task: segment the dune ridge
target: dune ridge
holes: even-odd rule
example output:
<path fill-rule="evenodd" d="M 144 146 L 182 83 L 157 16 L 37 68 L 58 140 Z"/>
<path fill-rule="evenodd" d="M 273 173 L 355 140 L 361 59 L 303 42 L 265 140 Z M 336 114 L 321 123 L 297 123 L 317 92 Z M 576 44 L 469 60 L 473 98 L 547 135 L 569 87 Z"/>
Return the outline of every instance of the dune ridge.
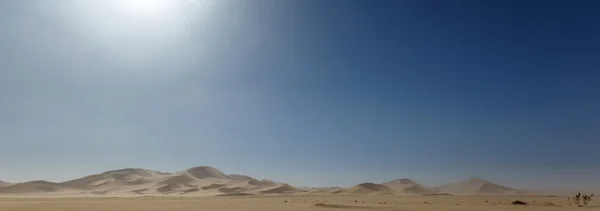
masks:
<path fill-rule="evenodd" d="M 433 193 L 434 191 L 420 184 L 415 181 L 410 179 L 405 178 L 403 179 L 398 179 L 387 182 L 381 184 L 388 187 L 394 191 L 398 194 L 420 194 Z"/>
<path fill-rule="evenodd" d="M 198 166 L 200 167 L 196 167 L 185 170 L 188 174 L 198 179 L 212 178 L 223 179 L 232 179 L 231 177 L 218 170 L 215 168 L 207 166 Z"/>
<path fill-rule="evenodd" d="M 236 174 L 231 174 L 228 176 L 235 180 L 241 180 L 239 181 L 250 180 L 255 180 L 255 179 L 249 176 Z"/>
<path fill-rule="evenodd" d="M 182 194 L 200 196 L 222 196 L 295 194 L 302 195 L 395 195 L 448 193 L 457 194 L 518 194 L 523 192 L 516 189 L 506 187 L 473 177 L 468 180 L 458 183 L 451 183 L 437 187 L 429 188 L 422 185 L 413 180 L 407 178 L 394 180 L 380 184 L 372 183 L 362 183 L 349 188 L 335 187 L 311 187 L 300 188 L 284 183 L 267 180 L 258 180 L 246 175 L 236 174 L 226 174 L 213 167 L 207 166 L 200 166 L 173 173 L 169 173 L 137 168 L 130 168 L 108 171 L 58 183 L 40 180 L 13 184 L 0 181 L 0 194 L 28 194 L 97 195 L 178 195 Z"/>
<path fill-rule="evenodd" d="M 260 191 L 260 193 L 265 194 L 289 194 L 301 192 L 305 192 L 291 186 L 287 184 L 282 184 L 277 187 L 266 190 Z"/>

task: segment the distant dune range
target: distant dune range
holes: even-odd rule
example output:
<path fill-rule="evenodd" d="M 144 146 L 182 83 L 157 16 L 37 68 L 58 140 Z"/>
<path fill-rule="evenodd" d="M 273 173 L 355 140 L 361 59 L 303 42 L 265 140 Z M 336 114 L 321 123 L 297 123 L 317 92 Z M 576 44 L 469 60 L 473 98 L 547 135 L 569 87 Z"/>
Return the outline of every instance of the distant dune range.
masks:
<path fill-rule="evenodd" d="M 209 166 L 201 166 L 174 173 L 165 173 L 151 170 L 131 168 L 109 171 L 59 183 L 44 181 L 35 181 L 20 183 L 11 183 L 0 181 L 0 194 L 5 195 L 148 195 L 184 195 L 207 196 L 232 196 L 255 195 L 279 195 L 283 194 L 292 195 L 408 195 L 431 194 L 522 194 L 524 191 L 506 187 L 476 178 L 457 183 L 453 183 L 431 188 L 426 187 L 410 179 L 398 179 L 380 184 L 372 183 L 363 183 L 349 188 L 333 187 L 299 188 L 288 184 L 264 180 L 258 180 L 246 175 L 233 174 L 229 175 Z"/>

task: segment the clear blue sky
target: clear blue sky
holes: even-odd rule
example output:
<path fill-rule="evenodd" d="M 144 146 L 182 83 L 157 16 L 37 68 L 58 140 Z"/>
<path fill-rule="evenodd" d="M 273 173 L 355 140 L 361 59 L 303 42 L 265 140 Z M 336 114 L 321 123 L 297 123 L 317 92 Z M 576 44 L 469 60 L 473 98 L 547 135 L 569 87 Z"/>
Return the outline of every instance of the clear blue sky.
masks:
<path fill-rule="evenodd" d="M 199 165 L 211 165 L 227 173 L 238 173 L 305 186 L 352 185 L 367 181 L 376 182 L 408 177 L 427 185 L 437 185 L 476 176 L 509 186 L 536 188 L 600 187 L 600 1 L 403 1 L 301 0 L 228 1 L 206 0 L 106 0 L 0 0 L 0 179 L 15 182 L 40 179 L 59 181 L 118 168 L 137 167 L 172 172 Z"/>

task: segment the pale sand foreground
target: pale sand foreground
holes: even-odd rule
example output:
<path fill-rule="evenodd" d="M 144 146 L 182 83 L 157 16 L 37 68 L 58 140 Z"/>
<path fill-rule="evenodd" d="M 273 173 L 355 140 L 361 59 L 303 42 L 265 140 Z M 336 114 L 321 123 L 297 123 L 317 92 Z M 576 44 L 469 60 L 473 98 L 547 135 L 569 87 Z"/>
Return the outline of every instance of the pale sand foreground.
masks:
<path fill-rule="evenodd" d="M 390 211 L 429 210 L 442 211 L 446 210 L 453 211 L 482 211 L 491 210 L 496 211 L 505 210 L 512 211 L 525 210 L 529 211 L 576 210 L 600 210 L 600 202 L 593 202 L 586 207 L 580 208 L 568 205 L 565 197 L 501 196 L 305 196 L 241 197 L 214 197 L 209 198 L 199 197 L 153 197 L 111 197 L 104 198 L 100 197 L 88 198 L 83 197 L 75 198 L 26 198 L 22 197 L 0 198 L 0 211 L 146 211 L 282 211 L 341 211 L 345 210 Z M 526 206 L 511 205 L 510 202 L 517 199 L 529 202 L 537 201 L 536 203 Z M 558 206 L 547 206 L 546 202 L 555 204 Z"/>

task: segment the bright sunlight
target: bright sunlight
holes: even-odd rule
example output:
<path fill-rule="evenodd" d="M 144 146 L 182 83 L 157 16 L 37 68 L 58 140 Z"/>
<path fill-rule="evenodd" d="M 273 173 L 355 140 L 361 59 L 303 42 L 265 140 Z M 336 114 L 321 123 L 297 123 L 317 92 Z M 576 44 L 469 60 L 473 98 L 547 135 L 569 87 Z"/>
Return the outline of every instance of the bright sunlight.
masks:
<path fill-rule="evenodd" d="M 121 0 L 117 2 L 118 6 L 121 11 L 125 12 L 133 14 L 131 15 L 150 16 L 154 16 L 158 15 L 163 14 L 168 11 L 168 8 L 171 7 L 174 2 L 170 0 Z"/>

